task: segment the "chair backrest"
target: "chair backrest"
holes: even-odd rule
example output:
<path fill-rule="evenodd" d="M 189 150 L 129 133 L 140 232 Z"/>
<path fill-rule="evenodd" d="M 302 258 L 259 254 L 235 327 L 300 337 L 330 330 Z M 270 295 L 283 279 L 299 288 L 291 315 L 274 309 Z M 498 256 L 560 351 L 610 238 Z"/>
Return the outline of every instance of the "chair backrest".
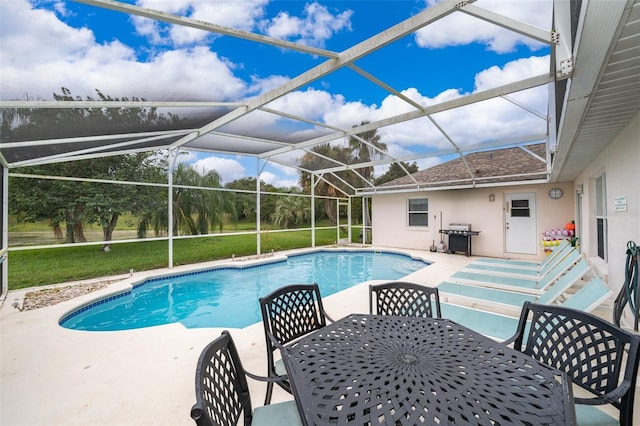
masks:
<path fill-rule="evenodd" d="M 244 413 L 244 425 L 250 425 L 252 420 L 252 409 L 246 377 L 235 345 L 228 331 L 223 331 L 220 337 L 208 344 L 202 352 L 197 363 L 195 387 L 196 393 L 196 403 L 191 410 L 191 416 L 198 426 L 236 425 Z"/>
<path fill-rule="evenodd" d="M 418 284 L 403 282 L 391 282 L 375 285 L 370 285 L 369 298 L 370 314 L 435 318 L 441 318 L 441 308 L 438 289 L 434 287 L 423 286 Z"/>
<path fill-rule="evenodd" d="M 259 299 L 265 332 L 267 347 L 269 354 L 276 350 L 269 336 L 273 337 L 279 344 L 283 345 L 313 331 L 326 326 L 326 318 L 318 286 L 317 284 L 297 284 L 282 287 Z"/>
<path fill-rule="evenodd" d="M 579 252 L 575 249 L 571 249 L 563 258 L 552 267 L 541 277 L 537 286 L 535 287 L 543 290 L 547 288 L 547 287 L 565 273 L 576 263 L 582 258 Z"/>
<path fill-rule="evenodd" d="M 561 306 L 535 304 L 528 302 L 524 304 L 514 342 L 514 348 L 552 367 L 564 372 L 577 385 L 590 392 L 594 396 L 590 398 L 573 398 L 577 404 L 611 404 L 620 410 L 620 425 L 631 425 L 633 420 L 633 406 L 636 378 L 638 371 L 640 336 L 627 332 L 600 318 L 582 311 Z"/>
<path fill-rule="evenodd" d="M 554 248 L 550 254 L 546 256 L 540 264 L 538 271 L 540 275 L 543 275 L 563 258 L 572 250 L 575 250 L 575 248 L 571 246 L 567 240 L 562 240 L 559 245 Z"/>
<path fill-rule="evenodd" d="M 564 307 L 575 309 L 586 312 L 590 312 L 600 305 L 613 294 L 598 276 L 594 277 L 582 287 L 560 304 Z"/>
<path fill-rule="evenodd" d="M 543 304 L 549 304 L 560 297 L 562 293 L 574 284 L 589 271 L 590 267 L 586 259 L 582 258 L 563 275 L 555 282 L 551 284 L 543 294 L 537 299 L 536 303 Z"/>

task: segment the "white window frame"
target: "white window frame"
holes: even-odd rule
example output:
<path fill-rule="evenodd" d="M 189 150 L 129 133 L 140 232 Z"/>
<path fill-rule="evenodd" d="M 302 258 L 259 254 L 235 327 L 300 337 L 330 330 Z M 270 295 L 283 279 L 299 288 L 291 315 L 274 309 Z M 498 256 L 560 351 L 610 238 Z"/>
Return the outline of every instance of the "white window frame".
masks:
<path fill-rule="evenodd" d="M 596 248 L 596 254 L 606 262 L 608 259 L 608 231 L 607 208 L 606 185 L 606 179 L 605 172 L 595 178 L 594 186 L 595 192 L 595 212 Z M 602 225 L 600 227 L 598 221 L 602 221 Z"/>
<path fill-rule="evenodd" d="M 407 198 L 407 226 L 411 228 L 426 228 L 429 226 L 429 222 L 428 197 L 417 197 L 413 198 Z M 412 210 L 412 201 L 415 200 L 424 201 L 426 204 L 427 210 Z M 418 225 L 412 224 L 412 215 L 424 215 L 426 218 L 426 224 L 422 224 Z"/>

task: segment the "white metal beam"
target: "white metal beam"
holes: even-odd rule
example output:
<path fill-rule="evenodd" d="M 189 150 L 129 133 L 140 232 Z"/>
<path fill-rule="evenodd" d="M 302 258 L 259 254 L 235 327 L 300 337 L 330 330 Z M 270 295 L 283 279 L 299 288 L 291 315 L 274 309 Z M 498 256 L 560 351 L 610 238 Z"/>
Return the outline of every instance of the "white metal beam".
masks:
<path fill-rule="evenodd" d="M 283 117 L 313 125 L 315 126 L 322 127 L 341 132 L 345 132 L 345 130 L 325 123 L 313 120 L 307 119 L 303 117 L 285 112 L 276 110 L 269 108 L 263 106 L 259 108 L 259 110 Z"/>
<path fill-rule="evenodd" d="M 574 62 L 572 43 L 571 16 L 571 0 L 553 0 L 553 29 L 557 37 L 557 42 L 554 48 L 551 60 L 556 62 L 554 64 L 555 75 L 558 80 L 569 78 L 573 72 L 573 60 Z M 583 7 L 587 2 L 582 2 Z"/>
<path fill-rule="evenodd" d="M 103 135 L 101 135 L 82 137 L 75 137 L 55 139 L 34 140 L 17 142 L 3 142 L 1 146 L 3 149 L 12 148 L 30 148 L 39 146 L 56 145 L 62 145 L 74 143 L 92 142 L 99 141 L 117 140 L 125 138 L 134 138 L 138 137 L 142 138 L 159 136 L 163 137 L 167 137 L 185 134 L 192 132 L 194 129 L 184 129 L 180 130 L 174 130 L 147 132 Z"/>
<path fill-rule="evenodd" d="M 314 67 L 283 84 L 251 100 L 247 107 L 235 109 L 224 116 L 204 126 L 200 130 L 182 138 L 173 146 L 181 146 L 198 137 L 233 121 L 260 107 L 332 72 L 350 64 L 359 59 L 443 17 L 452 13 L 460 7 L 460 3 L 456 0 L 446 0 L 429 8 L 353 46 L 340 53 L 336 58 L 330 59 Z"/>
<path fill-rule="evenodd" d="M 454 189 L 458 190 L 472 188 L 504 187 L 506 182 L 477 182 L 480 180 L 496 179 L 498 177 L 486 177 L 478 178 L 475 182 L 471 179 L 430 182 L 428 184 L 420 185 L 409 184 L 393 186 L 391 187 L 386 186 L 382 188 L 379 187 L 362 189 L 357 191 L 355 195 L 364 196 L 368 196 L 376 194 L 384 194 L 403 193 L 421 191 L 441 191 Z M 518 181 L 509 180 L 508 183 L 511 186 L 523 185 L 546 184 L 547 178 L 532 179 L 542 174 L 540 173 L 533 174 L 524 174 L 501 176 L 499 178 L 509 179 L 520 177 L 528 177 L 529 179 Z"/>
<path fill-rule="evenodd" d="M 550 45 L 554 43 L 551 32 L 534 26 L 481 8 L 471 4 L 463 6 L 459 10 L 462 12 L 488 22 L 492 23 L 501 27 L 523 35 L 546 44 Z"/>
<path fill-rule="evenodd" d="M 132 15 L 139 16 L 165 22 L 210 32 L 234 37 L 302 52 L 323 57 L 337 57 L 336 53 L 330 51 L 262 35 L 240 30 L 190 18 L 183 17 L 173 14 L 147 8 L 145 8 L 122 2 L 110 0 L 73 0 L 77 2 L 126 13 Z"/>
<path fill-rule="evenodd" d="M 236 108 L 246 105 L 246 102 L 232 102 L 186 101 L 182 102 L 174 101 L 122 101 L 118 100 L 110 101 L 97 101 L 81 100 L 65 101 L 31 100 L 27 101 L 11 100 L 0 101 L 0 108 L 22 108 L 55 109 L 98 108 L 151 108 L 155 107 L 162 108 L 180 108 L 187 107 L 191 108 L 196 107 L 208 108 L 213 107 L 225 107 Z"/>
<path fill-rule="evenodd" d="M 385 83 L 354 64 L 350 64 L 349 67 L 356 72 L 370 81 L 414 107 L 419 110 L 423 110 L 423 106 L 404 95 L 399 91 L 390 86 Z"/>
<path fill-rule="evenodd" d="M 115 148 L 123 148 L 142 143 L 165 139 L 165 138 L 173 136 L 162 135 L 160 136 L 156 136 L 133 140 L 95 147 L 81 149 L 63 153 L 51 155 L 13 163 L 12 167 L 19 167 L 38 164 L 50 163 L 60 159 L 65 160 L 70 160 L 77 159 L 76 156 L 97 153 L 104 153 L 105 150 L 111 150 Z M 107 156 L 118 155 L 114 152 L 106 152 Z M 152 150 L 149 148 L 144 149 L 147 151 Z M 159 147 L 155 147 L 157 150 Z M 93 156 L 95 159 L 96 155 Z"/>

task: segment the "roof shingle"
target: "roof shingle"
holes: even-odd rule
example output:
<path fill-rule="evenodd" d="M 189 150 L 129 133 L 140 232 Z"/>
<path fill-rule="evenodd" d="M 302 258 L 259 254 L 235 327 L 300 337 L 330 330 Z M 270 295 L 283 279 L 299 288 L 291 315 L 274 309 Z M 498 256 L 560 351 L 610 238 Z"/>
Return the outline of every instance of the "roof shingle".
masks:
<path fill-rule="evenodd" d="M 465 155 L 464 159 L 458 158 L 377 186 L 376 189 L 389 189 L 419 187 L 444 187 L 503 182 L 513 182 L 527 180 L 547 179 L 546 148 L 544 142 L 523 147 L 517 147 L 478 152 Z"/>

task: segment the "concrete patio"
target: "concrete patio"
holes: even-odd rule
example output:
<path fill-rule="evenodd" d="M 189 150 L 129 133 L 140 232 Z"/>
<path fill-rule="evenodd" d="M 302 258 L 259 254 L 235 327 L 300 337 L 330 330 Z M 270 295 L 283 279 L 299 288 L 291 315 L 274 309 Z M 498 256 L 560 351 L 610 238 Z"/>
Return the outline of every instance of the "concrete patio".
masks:
<path fill-rule="evenodd" d="M 189 412 L 194 400 L 194 374 L 197 358 L 205 345 L 220 334 L 221 329 L 185 329 L 180 323 L 137 330 L 110 332 L 89 332 L 69 330 L 58 326 L 58 319 L 82 302 L 92 300 L 151 273 L 139 273 L 106 289 L 52 306 L 29 311 L 20 311 L 11 305 L 25 296 L 26 290 L 10 292 L 0 308 L 1 340 L 1 385 L 0 424 L 7 426 L 20 425 L 192 425 Z M 471 261 L 473 257 L 414 250 L 402 250 L 434 262 L 430 266 L 408 276 L 404 280 L 435 286 Z M 247 370 L 260 374 L 265 374 L 266 360 L 262 325 L 258 323 L 243 329 L 231 330 Z M 351 312 L 368 312 L 368 284 L 364 283 L 334 295 L 322 297 L 329 315 L 337 319 Z M 266 385 L 249 380 L 252 402 L 255 406 L 262 404 Z M 290 395 L 275 387 L 274 401 L 290 399 Z M 610 320 L 611 306 L 602 306 L 595 312 Z M 171 271 L 178 272 L 186 268 L 179 267 Z"/>

